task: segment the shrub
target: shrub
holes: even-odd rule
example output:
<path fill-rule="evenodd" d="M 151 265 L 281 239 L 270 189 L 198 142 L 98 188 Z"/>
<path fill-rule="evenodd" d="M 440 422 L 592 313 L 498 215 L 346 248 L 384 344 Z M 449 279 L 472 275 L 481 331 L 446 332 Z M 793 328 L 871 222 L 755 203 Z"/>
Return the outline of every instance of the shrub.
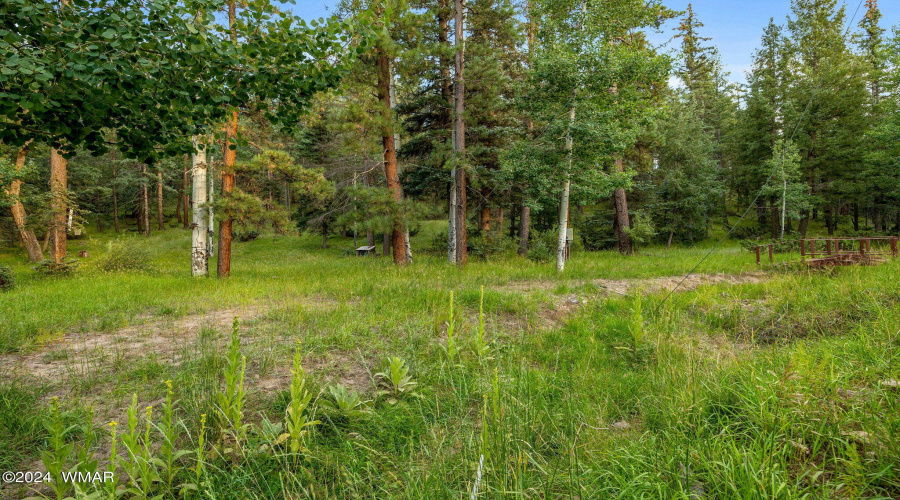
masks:
<path fill-rule="evenodd" d="M 6 266 L 0 266 L 0 290 L 5 291 L 13 289 L 15 286 L 15 279 L 11 269 Z"/>
<path fill-rule="evenodd" d="M 62 262 L 57 263 L 51 260 L 44 260 L 34 266 L 34 270 L 48 276 L 61 276 L 70 274 L 76 270 L 81 263 L 75 259 L 68 259 Z"/>
<path fill-rule="evenodd" d="M 537 263 L 545 263 L 550 261 L 552 256 L 550 249 L 543 239 L 535 239 L 531 244 L 530 248 L 526 254 L 526 258 Z"/>
<path fill-rule="evenodd" d="M 260 232 L 256 230 L 241 230 L 239 231 L 235 231 L 234 236 L 235 239 L 240 242 L 245 242 L 252 241 L 256 239 L 260 236 Z"/>
<path fill-rule="evenodd" d="M 481 233 L 468 240 L 469 252 L 476 257 L 486 260 L 489 256 L 508 251 L 515 247 L 515 243 L 513 239 L 501 234 L 486 233 Z"/>
<path fill-rule="evenodd" d="M 100 268 L 104 271 L 108 272 L 127 271 L 145 271 L 151 269 L 151 257 L 149 252 L 144 248 L 134 244 L 131 244 L 121 241 L 109 242 L 107 246 L 108 251 L 105 257 L 100 263 Z"/>

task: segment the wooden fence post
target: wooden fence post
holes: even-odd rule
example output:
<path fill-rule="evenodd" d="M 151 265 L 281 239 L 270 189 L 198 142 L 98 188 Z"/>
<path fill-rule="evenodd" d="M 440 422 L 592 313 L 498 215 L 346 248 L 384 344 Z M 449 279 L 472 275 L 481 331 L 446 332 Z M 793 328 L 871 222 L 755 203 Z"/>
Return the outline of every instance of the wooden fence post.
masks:
<path fill-rule="evenodd" d="M 756 264 L 759 266 L 760 264 L 760 247 L 758 246 L 755 247 Z"/>
<path fill-rule="evenodd" d="M 815 254 L 815 244 L 816 240 L 812 239 L 811 241 L 810 239 L 810 254 L 811 258 L 815 259 L 816 255 Z"/>
<path fill-rule="evenodd" d="M 826 254 L 830 256 L 832 253 L 832 241 L 830 240 L 826 240 Z"/>
<path fill-rule="evenodd" d="M 800 243 L 800 247 L 801 261 L 805 260 L 806 251 L 805 248 L 805 240 L 801 238 Z"/>
<path fill-rule="evenodd" d="M 770 263 L 774 262 L 774 244 L 770 244 L 768 248 L 769 254 Z"/>
<path fill-rule="evenodd" d="M 891 252 L 893 257 L 897 257 L 898 255 L 898 237 L 892 237 L 890 242 L 891 248 Z"/>

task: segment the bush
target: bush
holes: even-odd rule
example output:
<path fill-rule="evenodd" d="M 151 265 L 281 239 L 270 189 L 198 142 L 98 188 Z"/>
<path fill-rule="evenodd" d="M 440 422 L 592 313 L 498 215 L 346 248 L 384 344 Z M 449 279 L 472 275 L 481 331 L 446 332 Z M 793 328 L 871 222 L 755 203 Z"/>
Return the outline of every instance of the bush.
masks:
<path fill-rule="evenodd" d="M 34 266 L 34 269 L 40 273 L 49 276 L 61 276 L 70 274 L 76 270 L 81 263 L 75 259 L 69 259 L 59 263 L 57 263 L 51 260 L 44 260 Z"/>
<path fill-rule="evenodd" d="M 106 256 L 100 263 L 100 269 L 107 272 L 130 271 L 145 271 L 151 269 L 151 257 L 149 252 L 144 248 L 140 246 L 119 241 L 120 242 L 109 242 L 107 246 L 108 250 Z"/>
<path fill-rule="evenodd" d="M 15 286 L 15 279 L 11 269 L 6 266 L 0 266 L 0 290 L 5 291 L 12 290 Z"/>
<path fill-rule="evenodd" d="M 535 239 L 531 244 L 526 256 L 530 260 L 537 263 L 545 263 L 550 261 L 552 257 L 551 251 L 550 249 L 543 239 Z"/>
<path fill-rule="evenodd" d="M 508 251 L 515 247 L 514 240 L 501 234 L 486 233 L 482 233 L 476 235 L 468 240 L 468 244 L 469 252 L 474 256 L 485 260 L 492 255 Z"/>
<path fill-rule="evenodd" d="M 252 241 L 256 239 L 260 236 L 260 232 L 255 230 L 248 230 L 244 231 L 234 231 L 234 237 L 237 241 L 241 242 L 245 242 Z"/>

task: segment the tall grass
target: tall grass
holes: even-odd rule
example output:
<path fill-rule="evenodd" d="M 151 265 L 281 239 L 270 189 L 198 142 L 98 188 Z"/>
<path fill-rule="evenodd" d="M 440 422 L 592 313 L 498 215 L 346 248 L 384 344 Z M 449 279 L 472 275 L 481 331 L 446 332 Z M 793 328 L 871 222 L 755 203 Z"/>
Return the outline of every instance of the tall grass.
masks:
<path fill-rule="evenodd" d="M 236 247 L 234 278 L 226 281 L 182 279 L 180 232 L 152 237 L 159 274 L 93 275 L 88 265 L 66 280 L 23 279 L 19 294 L 36 317 L 26 320 L 26 307 L 8 301 L 20 324 L 2 326 L 6 350 L 38 348 L 32 332 L 43 329 L 92 328 L 92 314 L 117 318 L 119 322 L 148 321 L 139 314 L 181 315 L 197 310 L 262 303 L 270 308 L 241 332 L 240 353 L 222 348 L 227 332 L 209 331 L 183 350 L 181 363 L 152 370 L 125 367 L 96 383 L 106 398 L 127 402 L 133 390 L 142 401 L 166 401 L 159 426 L 132 410 L 140 453 L 185 451 L 151 493 L 224 498 L 470 498 L 477 485 L 477 498 L 892 498 L 900 495 L 900 392 L 884 382 L 900 379 L 900 314 L 896 282 L 900 265 L 845 269 L 830 274 L 798 272 L 776 274 L 758 284 L 704 286 L 662 302 L 663 292 L 634 297 L 606 296 L 582 283 L 589 279 L 662 276 L 679 274 L 701 251 L 652 249 L 630 260 L 609 254 L 576 255 L 565 276 L 511 256 L 457 270 L 426 256 L 407 269 L 395 269 L 386 261 L 337 257 L 337 250 L 314 250 L 312 240 L 265 238 Z M 215 428 L 229 423 L 215 416 L 238 390 L 233 377 L 245 370 L 246 393 L 241 409 L 246 432 L 225 451 Z M 4 464 L 24 464 L 45 446 L 46 436 L 32 424 L 40 413 L 6 425 L 30 430 L 12 453 L 0 453 Z M 740 272 L 756 268 L 751 256 L 732 247 L 705 272 Z M 373 402 L 358 413 L 339 414 L 343 376 Z M 39 289 L 61 298 L 73 286 L 89 297 L 73 297 L 72 318 L 57 319 L 52 301 L 37 297 Z M 273 393 L 256 385 L 268 372 L 292 373 L 294 384 Z M 8 392 L 10 410 L 45 404 L 39 393 Z M 287 417 L 298 423 L 324 416 L 300 438 L 277 426 Z M 137 303 L 96 301 L 122 283 Z M 553 309 L 561 294 L 585 298 L 565 316 Z M 67 399 L 65 412 L 86 419 L 85 400 Z M 553 283 L 524 293 L 510 282 Z M 302 339 L 302 354 L 293 355 L 297 339 Z"/>

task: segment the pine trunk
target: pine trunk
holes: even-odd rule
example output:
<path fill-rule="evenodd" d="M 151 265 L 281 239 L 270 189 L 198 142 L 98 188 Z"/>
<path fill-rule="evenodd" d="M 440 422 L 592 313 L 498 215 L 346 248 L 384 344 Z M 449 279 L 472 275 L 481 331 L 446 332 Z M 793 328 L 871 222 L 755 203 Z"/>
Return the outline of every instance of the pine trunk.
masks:
<path fill-rule="evenodd" d="M 479 214 L 479 228 L 481 232 L 485 233 L 491 231 L 491 224 L 492 220 L 491 215 L 491 209 L 485 205 L 480 208 Z M 486 193 L 484 189 L 482 189 L 482 197 L 484 198 Z"/>
<path fill-rule="evenodd" d="M 190 171 L 186 165 L 183 174 L 182 184 L 183 188 L 182 212 L 183 229 L 190 229 L 190 224 L 188 215 L 188 211 L 190 206 L 190 192 L 189 188 L 190 180 Z"/>
<path fill-rule="evenodd" d="M 620 188 L 614 190 L 614 199 L 616 223 L 616 233 L 618 244 L 618 251 L 622 254 L 630 256 L 633 252 L 632 240 L 627 231 L 630 227 L 630 217 L 628 211 L 627 196 L 624 189 Z M 615 164 L 617 172 L 624 172 L 624 165 L 621 155 L 615 159 Z"/>
<path fill-rule="evenodd" d="M 390 94 L 391 88 L 390 62 L 386 53 L 383 48 L 379 48 L 377 60 L 378 78 L 378 95 L 383 107 L 382 141 L 384 150 L 383 154 L 385 175 L 388 189 L 394 201 L 398 204 L 402 202 L 402 195 L 398 172 Z M 400 220 L 394 220 L 391 232 L 391 239 L 394 264 L 403 265 L 407 264 L 402 224 Z"/>
<path fill-rule="evenodd" d="M 158 225 L 158 230 L 164 230 L 163 197 L 163 175 L 161 170 L 158 170 L 157 175 L 157 203 Z"/>
<path fill-rule="evenodd" d="M 800 221 L 798 230 L 801 236 L 801 238 L 805 238 L 807 233 L 810 217 L 808 211 L 805 211 L 803 216 Z"/>
<path fill-rule="evenodd" d="M 207 168 L 206 148 L 199 149 L 200 145 L 195 138 L 194 143 L 195 151 L 192 156 L 192 216 L 193 220 L 191 270 L 193 276 L 206 276 L 208 272 L 208 221 L 205 204 L 207 200 Z"/>
<path fill-rule="evenodd" d="M 222 187 L 222 196 L 227 201 L 233 191 L 234 185 L 234 169 L 236 158 L 236 150 L 230 146 L 235 145 L 234 139 L 237 129 L 238 111 L 233 111 L 231 118 L 226 126 L 226 136 L 223 154 Z M 230 276 L 231 266 L 231 254 L 233 219 L 226 213 L 219 223 L 219 235 L 217 261 L 217 277 L 222 278 Z"/>
<path fill-rule="evenodd" d="M 523 255 L 527 254 L 529 244 L 531 216 L 531 208 L 528 206 L 523 204 L 521 208 L 519 227 L 519 237 L 518 254 Z"/>
<path fill-rule="evenodd" d="M 63 263 L 66 257 L 67 235 L 66 221 L 67 217 L 67 170 L 68 160 L 54 147 L 51 151 L 51 164 L 50 183 L 51 199 L 50 203 L 51 211 L 50 236 L 49 240 L 50 260 L 57 264 Z"/>
<path fill-rule="evenodd" d="M 146 237 L 150 237 L 149 214 L 149 190 L 147 174 L 147 166 L 144 164 L 141 169 L 142 176 L 141 187 L 141 216 L 143 232 Z"/>
<path fill-rule="evenodd" d="M 119 213 L 118 207 L 117 178 L 117 170 L 114 166 L 113 171 L 113 182 L 112 186 L 113 206 L 114 227 L 117 234 L 120 232 Z"/>
<path fill-rule="evenodd" d="M 178 190 L 176 208 L 175 215 L 176 213 L 176 219 L 178 224 L 182 224 L 184 223 L 182 215 L 182 206 L 184 198 L 185 191 L 184 174 L 178 183 Z"/>
<path fill-rule="evenodd" d="M 824 220 L 826 227 L 827 234 L 832 237 L 834 233 L 834 215 L 832 207 L 829 206 L 824 209 Z"/>
<path fill-rule="evenodd" d="M 23 182 L 18 178 L 21 174 L 24 167 L 28 149 L 28 143 L 19 150 L 16 157 L 15 168 L 16 178 L 11 183 L 7 191 L 7 195 L 13 202 L 11 209 L 14 221 L 21 240 L 26 248 L 30 262 L 34 263 L 42 261 L 44 257 L 39 243 L 35 235 L 33 230 L 27 227 L 27 215 L 24 206 L 19 199 Z"/>

